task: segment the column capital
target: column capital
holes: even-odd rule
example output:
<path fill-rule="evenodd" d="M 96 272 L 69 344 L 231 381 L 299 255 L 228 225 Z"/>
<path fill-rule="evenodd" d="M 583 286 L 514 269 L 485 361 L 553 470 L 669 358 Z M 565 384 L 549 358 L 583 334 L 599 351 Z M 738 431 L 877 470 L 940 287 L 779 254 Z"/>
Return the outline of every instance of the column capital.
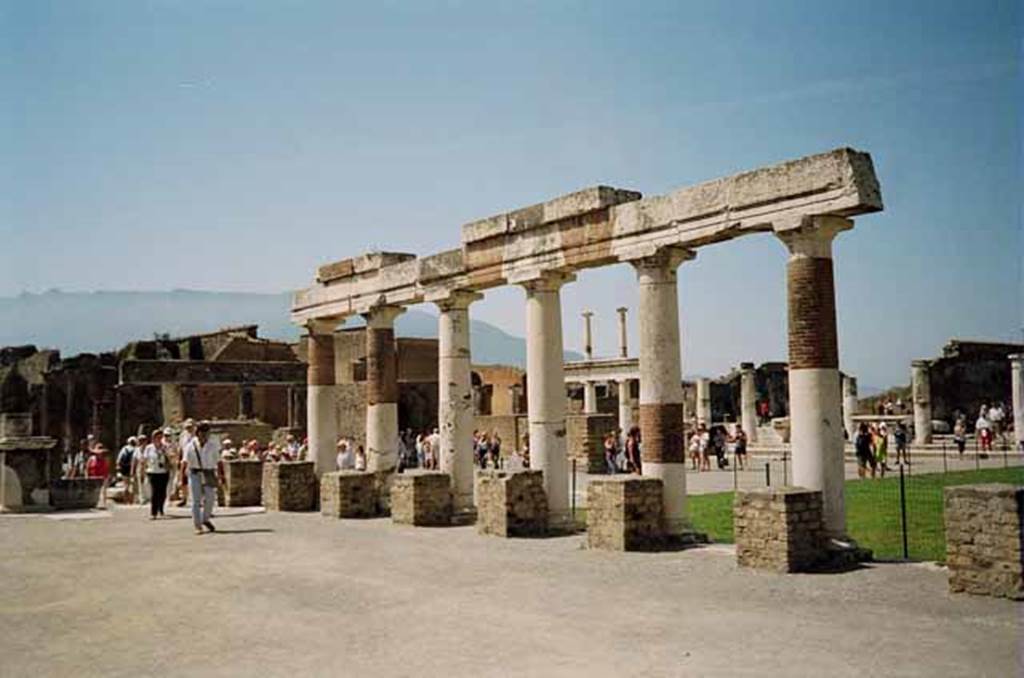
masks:
<path fill-rule="evenodd" d="M 930 361 L 923 359 L 911 360 L 911 368 L 922 368 L 926 369 L 930 367 Z"/>
<path fill-rule="evenodd" d="M 741 362 L 739 366 L 739 371 L 742 373 L 753 373 L 756 371 L 754 362 Z"/>
<path fill-rule="evenodd" d="M 471 304 L 484 298 L 484 294 L 469 290 L 453 290 L 442 294 L 434 295 L 427 299 L 433 303 L 443 312 L 455 310 L 466 310 Z"/>
<path fill-rule="evenodd" d="M 1018 353 L 1016 354 L 1011 354 L 1007 357 L 1011 363 L 1018 365 L 1024 365 L 1024 353 Z"/>
<path fill-rule="evenodd" d="M 809 216 L 805 215 L 778 221 L 773 224 L 773 230 L 786 246 L 793 257 L 831 258 L 831 242 L 840 233 L 853 228 L 853 221 L 843 217 L 832 215 Z"/>
<path fill-rule="evenodd" d="M 664 246 L 651 249 L 640 256 L 626 259 L 627 262 L 633 265 L 639 275 L 666 274 L 670 276 L 674 275 L 677 268 L 683 263 L 696 258 L 696 250 L 675 246 Z"/>
<path fill-rule="evenodd" d="M 366 311 L 360 314 L 364 319 L 368 328 L 391 328 L 396 318 L 405 312 L 405 308 L 401 306 L 386 305 L 372 306 Z"/>
<path fill-rule="evenodd" d="M 558 271 L 549 271 L 540 273 L 536 276 L 528 279 L 516 281 L 525 289 L 528 294 L 540 292 L 554 292 L 559 291 L 562 286 L 575 281 L 576 277 L 574 273 Z"/>
<path fill-rule="evenodd" d="M 342 317 L 330 317 L 326 318 L 319 318 L 307 320 L 303 325 L 309 335 L 325 335 L 332 334 L 345 319 Z"/>

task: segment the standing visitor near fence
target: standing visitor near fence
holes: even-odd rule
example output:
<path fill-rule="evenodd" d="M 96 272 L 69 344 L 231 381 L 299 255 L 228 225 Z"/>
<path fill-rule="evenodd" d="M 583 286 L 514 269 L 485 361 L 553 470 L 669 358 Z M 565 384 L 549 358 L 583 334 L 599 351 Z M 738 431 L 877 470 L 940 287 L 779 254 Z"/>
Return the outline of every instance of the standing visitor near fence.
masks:
<path fill-rule="evenodd" d="M 992 434 L 992 429 L 991 424 L 987 417 L 988 408 L 983 409 L 987 414 L 980 415 L 977 420 L 975 426 L 976 435 L 980 444 L 980 450 L 986 452 L 991 450 Z"/>
<path fill-rule="evenodd" d="M 897 423 L 893 435 L 896 448 L 896 461 L 898 464 L 902 462 L 909 465 L 909 459 L 907 446 L 908 444 L 908 431 L 906 426 L 902 421 Z"/>
<path fill-rule="evenodd" d="M 144 450 L 145 469 L 149 483 L 151 493 L 150 510 L 150 520 L 156 520 L 158 516 L 164 516 L 164 505 L 166 501 L 170 472 L 170 462 L 168 456 L 168 448 L 162 429 L 157 429 L 152 432 L 152 441 Z"/>
<path fill-rule="evenodd" d="M 119 480 L 124 483 L 125 493 L 124 498 L 126 502 L 131 503 L 133 499 L 132 494 L 131 469 L 133 453 L 137 442 L 136 437 L 132 436 L 127 439 L 126 443 L 119 452 L 116 461 L 116 467 Z"/>
<path fill-rule="evenodd" d="M 967 431 L 965 418 L 961 417 L 956 420 L 953 430 L 953 438 L 958 450 L 960 457 L 964 454 L 966 446 L 966 437 Z"/>
<path fill-rule="evenodd" d="M 144 504 L 148 501 L 147 488 L 147 482 L 144 453 L 149 441 L 145 434 L 140 434 L 137 438 L 137 444 L 134 450 L 132 458 L 132 471 L 133 491 L 136 504 L 140 505 Z"/>
<path fill-rule="evenodd" d="M 734 432 L 729 441 L 734 445 L 734 458 L 739 470 L 746 470 L 747 446 L 747 435 L 742 426 L 737 424 Z"/>
<path fill-rule="evenodd" d="M 866 423 L 861 423 L 858 432 L 855 442 L 855 449 L 858 466 L 858 477 L 864 479 L 870 466 L 871 477 L 875 478 L 875 464 L 872 447 L 872 436 Z"/>
<path fill-rule="evenodd" d="M 880 476 L 884 478 L 887 471 L 889 470 L 887 465 L 888 431 L 886 424 L 882 422 L 875 431 L 874 444 L 874 454 L 875 462 L 879 470 Z"/>
<path fill-rule="evenodd" d="M 102 444 L 98 444 L 90 451 L 90 455 L 86 465 L 85 476 L 89 478 L 103 478 L 100 494 L 100 506 L 105 507 L 107 502 L 107 490 L 109 482 L 110 471 L 107 456 L 107 450 Z"/>
<path fill-rule="evenodd" d="M 212 533 L 216 529 L 211 520 L 215 502 L 218 482 L 220 455 L 220 445 L 209 436 L 210 426 L 205 422 L 196 427 L 196 435 L 189 439 L 184 459 L 192 498 L 192 514 L 196 535 L 202 534 L 204 527 Z"/>
<path fill-rule="evenodd" d="M 188 485 L 189 479 L 188 474 L 186 469 L 187 465 L 185 460 L 187 450 L 195 436 L 195 422 L 191 419 L 186 419 L 182 425 L 182 431 L 179 436 L 178 443 L 180 461 L 180 465 L 178 487 L 178 506 L 182 507 L 186 505 L 188 500 L 189 489 Z"/>

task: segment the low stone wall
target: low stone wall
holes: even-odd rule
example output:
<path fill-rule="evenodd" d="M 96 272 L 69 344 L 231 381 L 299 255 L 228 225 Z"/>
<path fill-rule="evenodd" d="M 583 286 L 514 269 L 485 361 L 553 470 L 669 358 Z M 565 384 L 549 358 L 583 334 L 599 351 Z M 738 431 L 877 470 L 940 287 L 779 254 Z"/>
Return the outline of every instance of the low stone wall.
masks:
<path fill-rule="evenodd" d="M 589 548 L 623 551 L 648 550 L 658 548 L 663 542 L 662 518 L 663 488 L 661 479 L 632 476 L 612 476 L 601 479 L 592 479 L 588 485 L 587 498 L 587 539 Z"/>
<path fill-rule="evenodd" d="M 52 481 L 50 485 L 50 492 L 49 496 L 51 506 L 58 509 L 80 509 L 95 508 L 99 501 L 104 479 L 100 478 L 76 478 L 74 479 L 61 479 Z"/>
<path fill-rule="evenodd" d="M 238 506 L 259 506 L 262 502 L 263 462 L 259 460 L 237 459 L 223 462 L 225 480 L 223 492 L 224 496 L 222 504 L 229 507 Z"/>
<path fill-rule="evenodd" d="M 825 559 L 827 540 L 823 528 L 821 492 L 798 487 L 779 487 L 736 492 L 734 503 L 734 532 L 738 565 L 781 572 L 799 572 L 808 570 Z"/>
<path fill-rule="evenodd" d="M 540 536 L 546 534 L 548 526 L 548 507 L 543 485 L 542 471 L 531 470 L 514 472 L 477 470 L 476 483 L 477 511 L 477 533 L 505 537 L 521 537 Z"/>
<path fill-rule="evenodd" d="M 320 481 L 320 503 L 322 515 L 337 518 L 371 518 L 378 515 L 376 491 L 376 480 L 374 474 L 361 471 L 338 471 L 324 474 Z"/>
<path fill-rule="evenodd" d="M 1024 572 L 1021 542 L 1024 538 L 1024 487 L 1005 484 L 979 484 L 949 487 L 944 489 L 944 512 L 949 588 L 951 592 L 963 592 L 1024 600 Z"/>
<path fill-rule="evenodd" d="M 420 526 L 449 526 L 452 522 L 453 511 L 450 475 L 435 472 L 409 471 L 394 476 L 391 488 L 391 516 L 394 523 Z"/>
<path fill-rule="evenodd" d="M 584 470 L 588 473 L 595 474 L 607 473 L 603 444 L 604 438 L 609 432 L 615 431 L 618 425 L 617 416 L 610 414 L 575 414 L 566 416 L 567 444 L 569 458 L 575 458 L 580 466 L 578 470 Z"/>
<path fill-rule="evenodd" d="M 312 511 L 316 509 L 318 501 L 318 485 L 313 462 L 268 462 L 263 465 L 262 492 L 262 502 L 268 511 Z"/>

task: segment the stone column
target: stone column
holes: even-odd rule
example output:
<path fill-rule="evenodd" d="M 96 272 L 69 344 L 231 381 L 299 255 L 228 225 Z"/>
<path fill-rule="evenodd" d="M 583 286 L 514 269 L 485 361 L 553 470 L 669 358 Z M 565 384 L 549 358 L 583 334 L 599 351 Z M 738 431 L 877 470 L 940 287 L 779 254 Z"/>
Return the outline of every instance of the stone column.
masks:
<path fill-rule="evenodd" d="M 857 387 L 857 381 L 855 377 L 847 376 L 843 376 L 843 414 L 844 428 L 847 434 L 847 438 L 851 443 L 855 440 L 856 434 L 856 425 L 853 418 L 858 406 Z"/>
<path fill-rule="evenodd" d="M 756 442 L 758 421 L 757 416 L 757 402 L 756 375 L 754 363 L 740 363 L 741 387 L 741 402 L 740 406 L 741 416 L 740 420 L 743 429 L 747 434 L 749 442 Z"/>
<path fill-rule="evenodd" d="M 307 341 L 308 366 L 307 377 L 307 423 L 308 445 L 307 461 L 314 461 L 314 470 L 318 476 L 336 470 L 336 444 L 338 436 L 335 373 L 334 331 L 339 320 L 310 321 L 307 325 L 308 334 Z"/>
<path fill-rule="evenodd" d="M 568 469 L 566 441 L 564 369 L 563 341 L 560 296 L 561 286 L 575 279 L 572 275 L 548 273 L 537 279 L 523 283 L 526 293 L 527 387 L 528 422 L 531 469 L 541 470 L 549 509 L 549 523 L 564 524 L 569 520 Z"/>
<path fill-rule="evenodd" d="M 1014 354 L 1009 356 L 1011 368 L 1012 408 L 1016 443 L 1018 447 L 1024 446 L 1024 354 Z"/>
<path fill-rule="evenodd" d="M 627 307 L 618 307 L 617 311 L 619 318 L 619 333 L 620 355 L 621 358 L 628 358 L 627 335 Z"/>
<path fill-rule="evenodd" d="M 618 407 L 619 427 L 623 433 L 623 438 L 634 425 L 633 420 L 630 385 L 632 380 L 628 379 L 623 379 L 618 381 Z"/>
<path fill-rule="evenodd" d="M 403 307 L 385 306 L 374 307 L 362 314 L 366 322 L 366 395 L 367 399 L 366 436 L 367 470 L 373 472 L 389 471 L 397 467 L 398 435 L 398 399 L 397 356 L 394 332 L 394 320 L 405 311 Z"/>
<path fill-rule="evenodd" d="M 581 314 L 584 320 L 584 350 L 585 358 L 588 362 L 593 360 L 592 327 L 592 322 L 593 312 L 589 311 L 585 311 Z"/>
<path fill-rule="evenodd" d="M 435 302 L 439 309 L 439 412 L 438 417 L 440 432 L 440 470 L 450 475 L 455 510 L 464 510 L 473 507 L 474 477 L 473 442 L 474 410 L 471 380 L 471 361 L 469 305 L 483 296 L 470 292 L 456 292 Z"/>
<path fill-rule="evenodd" d="M 794 485 L 822 492 L 825 530 L 830 537 L 844 537 L 846 531 L 844 497 L 844 439 L 842 428 L 841 390 L 838 366 L 838 351 L 832 242 L 837 234 L 852 227 L 852 221 L 839 217 L 805 217 L 797 222 L 776 226 L 776 233 L 790 251 L 787 274 L 790 418 Z"/>
<path fill-rule="evenodd" d="M 711 424 L 712 414 L 710 390 L 710 380 L 706 378 L 698 378 L 696 382 L 696 414 L 698 421 L 706 423 L 709 428 Z"/>
<path fill-rule="evenodd" d="M 930 390 L 929 362 L 925 360 L 914 360 L 912 364 L 912 387 L 913 409 L 915 436 L 914 443 L 918 445 L 925 445 L 932 442 L 932 418 Z"/>
<path fill-rule="evenodd" d="M 592 381 L 586 381 L 583 383 L 584 391 L 584 397 L 583 414 L 595 414 L 598 412 L 597 403 L 597 396 L 596 383 Z"/>
<path fill-rule="evenodd" d="M 667 534 L 678 535 L 687 530 L 684 422 L 677 279 L 677 268 L 683 262 L 696 256 L 691 251 L 678 248 L 664 248 L 652 256 L 631 262 L 636 269 L 639 283 L 640 369 L 640 421 L 642 441 L 642 474 L 647 477 L 661 478 L 663 484 L 663 524 Z"/>

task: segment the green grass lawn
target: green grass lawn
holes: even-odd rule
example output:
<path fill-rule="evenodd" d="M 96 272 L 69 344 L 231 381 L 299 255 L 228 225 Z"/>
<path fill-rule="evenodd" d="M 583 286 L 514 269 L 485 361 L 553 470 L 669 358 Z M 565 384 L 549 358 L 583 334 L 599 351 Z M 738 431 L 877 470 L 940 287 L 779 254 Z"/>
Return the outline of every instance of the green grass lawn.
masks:
<path fill-rule="evenodd" d="M 909 556 L 918 560 L 945 560 L 945 546 L 943 516 L 943 488 L 950 485 L 1001 482 L 1024 485 L 1024 467 L 906 476 L 907 527 Z M 898 475 L 879 480 L 847 481 L 845 494 L 848 532 L 860 545 L 873 550 L 877 559 L 903 558 Z M 731 543 L 733 539 L 732 510 L 733 492 L 689 496 L 690 513 L 696 529 L 709 535 L 714 541 Z"/>

